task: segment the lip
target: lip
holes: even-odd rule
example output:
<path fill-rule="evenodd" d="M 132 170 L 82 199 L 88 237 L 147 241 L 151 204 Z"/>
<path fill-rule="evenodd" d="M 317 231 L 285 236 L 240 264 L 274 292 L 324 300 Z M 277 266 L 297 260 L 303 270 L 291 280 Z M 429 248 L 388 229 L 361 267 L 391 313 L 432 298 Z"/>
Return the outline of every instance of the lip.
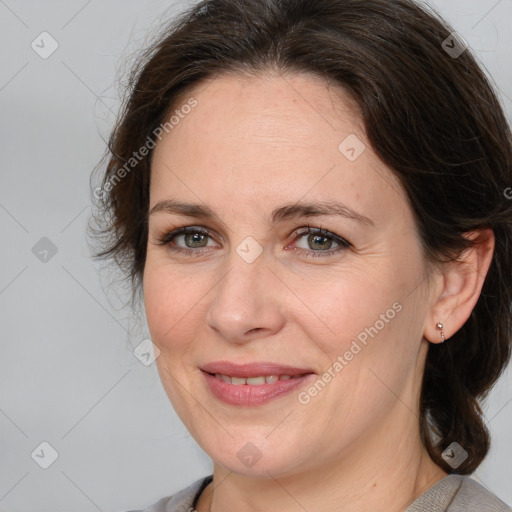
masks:
<path fill-rule="evenodd" d="M 200 368 L 204 372 L 212 374 L 217 373 L 233 377 L 246 378 L 256 377 L 264 375 L 290 375 L 290 376 L 316 373 L 310 368 L 300 368 L 269 362 L 258 362 L 243 364 L 237 364 L 227 361 L 219 361 L 206 364 Z"/>
<path fill-rule="evenodd" d="M 316 374 L 310 369 L 304 369 L 267 362 L 244 364 L 236 364 L 225 361 L 206 364 L 201 369 L 208 387 L 213 396 L 227 405 L 252 407 L 264 404 L 290 393 L 299 387 L 306 385 L 312 378 L 316 378 Z M 237 385 L 225 382 L 215 377 L 215 373 L 243 378 L 257 377 L 264 375 L 280 375 L 301 376 L 286 380 L 279 380 L 275 382 L 258 385 Z"/>

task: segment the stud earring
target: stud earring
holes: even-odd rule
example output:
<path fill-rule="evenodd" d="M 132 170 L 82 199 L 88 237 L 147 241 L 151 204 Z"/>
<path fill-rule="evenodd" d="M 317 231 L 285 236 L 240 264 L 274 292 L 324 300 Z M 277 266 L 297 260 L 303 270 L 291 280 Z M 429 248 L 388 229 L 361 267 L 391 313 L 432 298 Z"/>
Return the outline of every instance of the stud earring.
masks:
<path fill-rule="evenodd" d="M 437 327 L 440 331 L 441 336 L 442 340 L 441 342 L 443 343 L 445 341 L 445 337 L 443 329 L 444 326 L 443 325 L 441 322 L 438 322 L 437 325 Z"/>

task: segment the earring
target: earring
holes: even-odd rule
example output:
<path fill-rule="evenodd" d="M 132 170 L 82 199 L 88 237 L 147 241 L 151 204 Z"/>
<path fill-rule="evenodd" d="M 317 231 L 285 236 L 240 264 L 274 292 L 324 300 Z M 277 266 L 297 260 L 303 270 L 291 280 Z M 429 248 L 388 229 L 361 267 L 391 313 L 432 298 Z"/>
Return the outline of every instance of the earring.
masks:
<path fill-rule="evenodd" d="M 441 342 L 443 343 L 445 341 L 445 337 L 443 329 L 444 326 L 443 325 L 441 322 L 438 322 L 437 325 L 437 327 L 440 331 L 441 336 L 442 340 Z"/>

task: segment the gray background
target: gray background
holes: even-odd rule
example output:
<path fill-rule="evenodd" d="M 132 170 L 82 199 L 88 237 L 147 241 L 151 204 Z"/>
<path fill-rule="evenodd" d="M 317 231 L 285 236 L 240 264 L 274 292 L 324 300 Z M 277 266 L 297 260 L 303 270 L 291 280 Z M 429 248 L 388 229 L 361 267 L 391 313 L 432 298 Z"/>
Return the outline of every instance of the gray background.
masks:
<path fill-rule="evenodd" d="M 0 0 L 0 96 L 1 162 L 0 217 L 1 225 L 0 304 L 2 347 L 0 359 L 0 512 L 68 512 L 119 511 L 146 506 L 209 473 L 212 467 L 174 413 L 163 390 L 154 364 L 146 367 L 131 352 L 147 335 L 146 325 L 122 306 L 124 297 L 120 289 L 109 286 L 112 277 L 91 261 L 84 231 L 90 213 L 89 175 L 101 156 L 119 104 L 119 91 L 115 80 L 130 53 L 142 47 L 158 26 L 163 11 L 177 12 L 190 2 L 167 3 L 161 0 L 72 0 Z M 512 112 L 512 0 L 440 0 L 433 2 L 470 45 L 495 79 L 510 120 Z M 512 506 L 512 372 L 508 371 L 493 391 L 484 409 L 494 441 L 492 451 L 474 477 Z M 48 31 L 60 46 L 48 59 L 42 59 L 31 47 L 31 43 L 42 31 Z M 47 469 L 42 469 L 30 455 L 46 440 L 58 453 L 58 459 Z M 44 263 L 31 250 L 45 236 L 58 249 L 55 255 L 49 252 Z"/>

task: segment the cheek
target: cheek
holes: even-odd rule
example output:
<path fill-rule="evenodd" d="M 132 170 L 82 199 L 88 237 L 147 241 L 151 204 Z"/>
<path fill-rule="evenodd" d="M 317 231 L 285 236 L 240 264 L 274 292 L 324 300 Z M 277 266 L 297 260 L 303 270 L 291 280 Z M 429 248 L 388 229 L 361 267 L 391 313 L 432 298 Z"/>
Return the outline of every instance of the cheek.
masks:
<path fill-rule="evenodd" d="M 189 342 L 194 338 L 198 323 L 198 315 L 202 314 L 200 299 L 207 292 L 198 289 L 196 285 L 200 285 L 201 279 L 192 280 L 183 277 L 183 272 L 179 273 L 165 262 L 160 261 L 148 255 L 145 268 L 143 285 L 144 297 L 144 304 L 147 322 L 152 341 L 160 350 L 159 356 L 156 360 L 156 365 L 164 389 L 173 406 L 182 419 L 188 423 L 188 415 L 200 414 L 199 410 L 193 413 L 197 406 L 187 393 L 183 394 L 183 386 L 187 387 L 187 375 L 190 370 L 187 364 L 194 358 L 189 353 L 194 346 Z"/>
<path fill-rule="evenodd" d="M 396 299 L 396 290 L 395 285 L 390 278 L 391 272 L 382 265 L 375 264 L 373 268 L 344 268 L 339 272 L 333 272 L 320 279 L 313 276 L 302 284 L 296 283 L 295 289 L 298 295 L 307 308 L 307 315 L 310 321 L 303 319 L 300 323 L 304 329 L 309 329 L 312 339 L 321 339 L 334 350 L 341 349 L 367 327 L 371 326 L 378 320 L 380 314 L 385 314 L 387 310 L 391 308 Z M 390 315 L 395 312 L 391 310 Z"/>
<path fill-rule="evenodd" d="M 349 374 L 356 380 L 357 375 L 371 368 L 391 382 L 398 373 L 403 374 L 402 369 L 411 365 L 418 348 L 417 340 L 421 339 L 421 324 L 418 320 L 423 314 L 423 303 L 418 293 L 412 292 L 417 285 L 420 278 L 416 267 L 374 261 L 375 265 L 357 269 L 346 270 L 327 279 L 318 286 L 301 288 L 300 297 L 309 307 L 308 317 L 298 321 L 306 335 L 317 344 L 325 356 L 322 361 L 327 371 L 341 355 L 344 374 Z"/>
<path fill-rule="evenodd" d="M 185 278 L 174 270 L 165 265 L 156 263 L 149 257 L 145 268 L 143 285 L 144 295 L 144 303 L 147 321 L 153 342 L 163 351 L 167 350 L 177 343 L 194 324 L 194 319 L 200 305 L 200 299 L 207 291 L 201 289 L 201 280 Z"/>

